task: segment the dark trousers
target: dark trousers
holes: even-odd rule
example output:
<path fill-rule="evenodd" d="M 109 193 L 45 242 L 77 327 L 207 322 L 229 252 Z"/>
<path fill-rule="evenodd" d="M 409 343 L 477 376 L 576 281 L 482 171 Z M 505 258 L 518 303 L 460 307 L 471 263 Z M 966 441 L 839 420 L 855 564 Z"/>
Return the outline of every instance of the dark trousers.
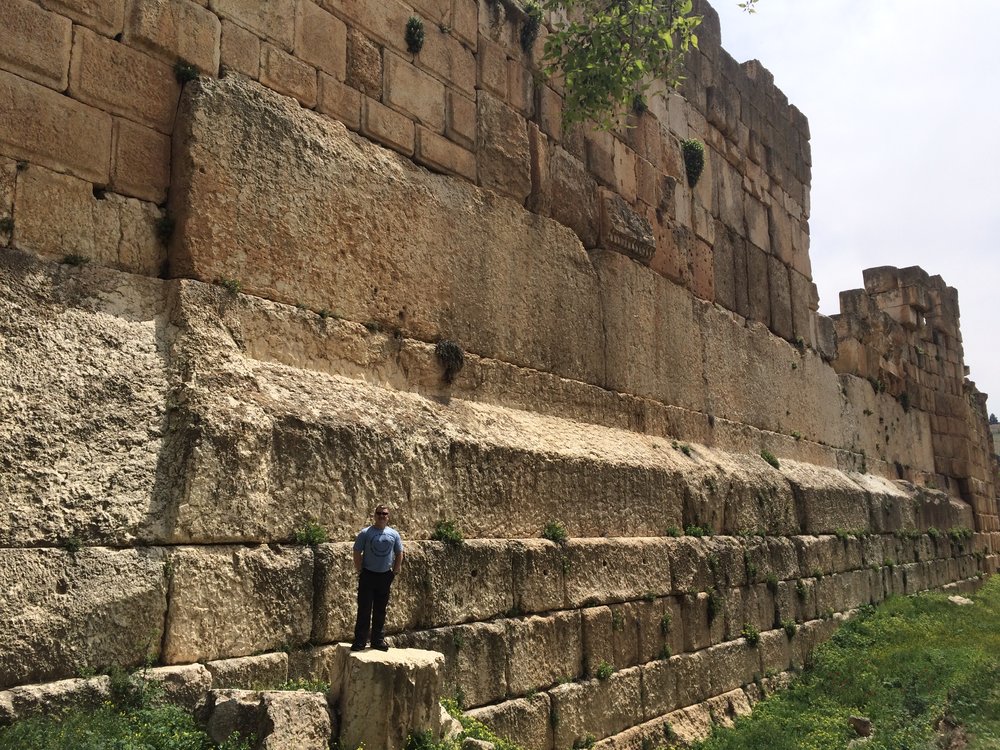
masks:
<path fill-rule="evenodd" d="M 381 643 L 384 639 L 384 626 L 391 585 L 394 577 L 394 572 L 377 573 L 364 568 L 358 578 L 357 615 L 353 645 L 363 646 L 367 644 L 370 631 L 372 644 Z"/>

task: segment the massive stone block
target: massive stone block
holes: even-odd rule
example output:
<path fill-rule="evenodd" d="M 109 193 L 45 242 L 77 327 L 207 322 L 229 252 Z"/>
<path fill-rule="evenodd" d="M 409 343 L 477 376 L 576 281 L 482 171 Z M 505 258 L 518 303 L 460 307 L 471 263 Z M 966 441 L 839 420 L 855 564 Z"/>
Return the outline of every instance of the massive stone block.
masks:
<path fill-rule="evenodd" d="M 0 463 L 0 546 L 61 545 L 74 538 L 84 543 L 127 545 L 139 540 L 152 541 L 150 529 L 159 519 L 161 493 L 166 487 L 159 466 L 167 418 L 168 370 L 163 348 L 165 284 L 96 267 L 75 268 L 43 263 L 8 250 L 0 258 L 0 340 L 11 343 L 0 348 Z"/>
<path fill-rule="evenodd" d="M 596 277 L 577 238 L 559 224 L 528 214 L 512 202 L 454 180 L 430 174 L 409 162 L 348 134 L 341 125 L 310 114 L 288 101 L 241 78 L 230 76 L 220 81 L 202 81 L 186 88 L 179 129 L 175 137 L 173 206 L 178 228 L 171 254 L 171 272 L 204 280 L 238 279 L 247 291 L 276 300 L 329 309 L 358 322 L 373 321 L 429 341 L 447 336 L 468 350 L 594 383 L 603 367 Z"/>
<path fill-rule="evenodd" d="M 157 659 L 166 604 L 166 580 L 162 550 L 115 550 L 104 548 L 86 548 L 74 553 L 59 549 L 0 549 L 0 687 L 70 677 L 82 671 L 106 668 L 113 665 L 125 667 L 139 665 L 148 657 Z"/>

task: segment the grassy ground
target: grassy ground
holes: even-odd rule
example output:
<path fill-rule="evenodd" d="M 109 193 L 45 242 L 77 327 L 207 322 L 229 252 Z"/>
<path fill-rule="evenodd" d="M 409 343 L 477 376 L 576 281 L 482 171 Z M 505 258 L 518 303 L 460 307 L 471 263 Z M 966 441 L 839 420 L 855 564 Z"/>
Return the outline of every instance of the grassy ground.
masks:
<path fill-rule="evenodd" d="M 1000 576 L 994 576 L 973 598 L 974 606 L 955 606 L 940 594 L 893 599 L 877 608 L 869 608 L 838 631 L 828 643 L 818 649 L 807 671 L 787 690 L 757 705 L 751 715 L 739 720 L 733 730 L 717 728 L 711 737 L 697 746 L 697 750 L 831 750 L 845 747 L 857 736 L 847 721 L 852 716 L 864 716 L 872 720 L 874 733 L 864 750 L 928 750 L 932 748 L 983 750 L 1000 748 Z"/>

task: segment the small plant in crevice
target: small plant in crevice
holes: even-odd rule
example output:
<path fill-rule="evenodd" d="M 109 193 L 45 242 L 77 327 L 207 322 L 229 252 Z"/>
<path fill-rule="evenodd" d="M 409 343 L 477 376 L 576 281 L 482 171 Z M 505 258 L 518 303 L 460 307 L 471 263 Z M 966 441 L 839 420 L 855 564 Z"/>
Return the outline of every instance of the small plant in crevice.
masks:
<path fill-rule="evenodd" d="M 523 51 L 529 52 L 537 38 L 541 26 L 542 18 L 542 8 L 535 2 L 530 0 L 524 5 L 525 19 L 521 28 L 520 43 Z"/>
<path fill-rule="evenodd" d="M 700 141 L 696 139 L 686 139 L 680 143 L 689 187 L 694 188 L 696 185 L 703 171 L 705 164 L 705 153 L 704 144 Z"/>
<path fill-rule="evenodd" d="M 672 624 L 672 614 L 668 612 L 661 615 L 660 625 L 661 633 L 665 635 L 671 632 Z"/>
<path fill-rule="evenodd" d="M 790 434 L 792 438 L 798 441 L 802 440 L 802 433 L 798 431 L 794 430 L 790 433 Z"/>
<path fill-rule="evenodd" d="M 668 660 L 672 656 L 672 652 L 670 646 L 665 644 L 661 649 L 658 657 L 662 660 Z"/>
<path fill-rule="evenodd" d="M 776 456 L 766 448 L 761 450 L 760 455 L 763 460 L 776 469 L 780 469 L 780 463 Z"/>
<path fill-rule="evenodd" d="M 409 53 L 418 54 L 421 50 L 423 46 L 425 38 L 425 33 L 423 21 L 419 18 L 415 16 L 411 16 L 406 23 L 405 34 L 405 39 Z"/>
<path fill-rule="evenodd" d="M 584 736 L 575 738 L 571 750 L 588 750 L 594 747 L 597 741 L 595 735 L 588 733 Z"/>
<path fill-rule="evenodd" d="M 173 68 L 175 77 L 178 83 L 183 85 L 198 78 L 199 72 L 196 66 L 183 59 L 178 59 L 175 63 Z"/>
<path fill-rule="evenodd" d="M 7 216 L 0 218 L 0 233 L 9 233 L 13 232 L 14 228 L 14 221 L 12 217 Z"/>
<path fill-rule="evenodd" d="M 611 677 L 615 670 L 614 666 L 606 661 L 601 661 L 601 662 L 595 671 L 595 675 L 600 681 L 605 681 Z"/>
<path fill-rule="evenodd" d="M 442 542 L 449 546 L 461 546 L 464 542 L 463 535 L 453 520 L 442 519 L 437 522 L 431 536 L 431 540 Z"/>
<path fill-rule="evenodd" d="M 909 412 L 911 407 L 911 399 L 908 392 L 902 392 L 897 399 L 904 412 Z"/>
<path fill-rule="evenodd" d="M 80 254 L 69 254 L 64 257 L 62 262 L 66 265 L 80 267 L 90 262 L 90 258 Z"/>
<path fill-rule="evenodd" d="M 215 284 L 226 290 L 229 294 L 234 296 L 240 293 L 241 289 L 241 284 L 237 279 L 225 278 L 215 279 Z"/>
<path fill-rule="evenodd" d="M 568 540 L 568 534 L 564 525 L 558 521 L 548 521 L 545 525 L 541 533 L 542 538 L 546 539 L 560 545 L 565 544 Z"/>
<path fill-rule="evenodd" d="M 618 632 L 623 632 L 625 628 L 625 618 L 621 610 L 617 610 L 612 610 L 612 630 Z"/>
<path fill-rule="evenodd" d="M 800 579 L 796 581 L 796 586 L 795 588 L 797 597 L 801 601 L 805 601 L 808 594 L 808 590 L 804 582 Z"/>
<path fill-rule="evenodd" d="M 292 541 L 296 544 L 307 546 L 316 546 L 326 542 L 328 538 L 327 532 L 320 524 L 312 520 L 307 521 L 292 534 Z"/>
<path fill-rule="evenodd" d="M 461 650 L 465 643 L 465 639 L 464 634 L 460 631 L 454 631 L 452 635 L 452 642 L 456 650 Z"/>
<path fill-rule="evenodd" d="M 683 534 L 682 529 L 676 526 L 670 526 L 664 532 L 665 536 L 670 537 L 679 537 Z"/>
<path fill-rule="evenodd" d="M 890 558 L 885 558 L 883 561 L 883 567 L 885 567 L 891 572 L 893 571 L 896 565 L 894 559 Z"/>
<path fill-rule="evenodd" d="M 75 555 L 83 548 L 83 542 L 78 536 L 70 536 L 63 541 L 62 546 L 70 555 Z"/>
<path fill-rule="evenodd" d="M 648 105 L 646 97 L 642 93 L 638 93 L 633 97 L 632 106 L 632 111 L 636 116 L 640 116 L 644 114 L 648 111 Z"/>
<path fill-rule="evenodd" d="M 673 441 L 672 446 L 674 449 L 679 451 L 687 457 L 691 457 L 692 453 L 692 449 L 690 444 L 677 441 Z"/>
<path fill-rule="evenodd" d="M 166 245 L 172 237 L 175 230 L 175 223 L 174 219 L 165 215 L 156 219 L 154 226 L 154 231 L 157 238 L 162 244 Z"/>
<path fill-rule="evenodd" d="M 863 411 L 864 416 L 872 416 L 874 413 L 871 409 L 867 408 L 866 407 Z"/>
<path fill-rule="evenodd" d="M 777 577 L 774 573 L 769 573 L 766 577 L 766 584 L 767 588 L 771 594 L 777 594 L 778 591 L 779 581 Z"/>
<path fill-rule="evenodd" d="M 932 539 L 936 541 L 941 536 L 941 532 L 935 527 L 929 527 L 926 532 L 928 536 Z"/>
<path fill-rule="evenodd" d="M 789 639 L 793 638 L 797 632 L 798 628 L 798 625 L 794 619 L 786 619 L 781 621 L 781 626 Z"/>
<path fill-rule="evenodd" d="M 758 628 L 750 623 L 746 623 L 741 630 L 741 635 L 749 646 L 754 646 L 758 645 L 760 638 L 760 632 Z"/>
<path fill-rule="evenodd" d="M 744 565 L 746 578 L 748 583 L 751 584 L 755 583 L 757 579 L 758 569 L 756 564 L 753 560 L 749 550 L 744 550 Z"/>
<path fill-rule="evenodd" d="M 685 527 L 684 532 L 687 535 L 695 537 L 701 537 L 712 536 L 712 529 L 709 527 L 704 527 L 696 525 L 689 525 Z"/>
<path fill-rule="evenodd" d="M 709 624 L 713 623 L 718 615 L 722 614 L 723 601 L 721 596 L 718 591 L 713 590 L 708 593 L 707 610 L 707 616 Z"/>
<path fill-rule="evenodd" d="M 440 339 L 435 346 L 435 354 L 438 360 L 444 368 L 443 379 L 445 383 L 451 384 L 464 366 L 465 362 L 465 357 L 464 352 L 460 345 L 453 341 L 446 339 Z"/>

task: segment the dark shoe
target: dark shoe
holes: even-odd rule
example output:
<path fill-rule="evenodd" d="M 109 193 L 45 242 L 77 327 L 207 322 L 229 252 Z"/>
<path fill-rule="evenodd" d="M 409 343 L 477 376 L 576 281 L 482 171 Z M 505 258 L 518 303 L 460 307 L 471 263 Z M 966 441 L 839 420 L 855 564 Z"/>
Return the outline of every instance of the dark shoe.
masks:
<path fill-rule="evenodd" d="M 356 643 L 351 645 L 351 651 L 354 652 L 360 651 L 364 650 L 365 646 L 365 644 L 356 644 Z"/>
<path fill-rule="evenodd" d="M 381 642 L 376 642 L 372 644 L 372 648 L 384 652 L 389 650 L 389 647 L 387 643 L 383 641 L 379 641 Z"/>

